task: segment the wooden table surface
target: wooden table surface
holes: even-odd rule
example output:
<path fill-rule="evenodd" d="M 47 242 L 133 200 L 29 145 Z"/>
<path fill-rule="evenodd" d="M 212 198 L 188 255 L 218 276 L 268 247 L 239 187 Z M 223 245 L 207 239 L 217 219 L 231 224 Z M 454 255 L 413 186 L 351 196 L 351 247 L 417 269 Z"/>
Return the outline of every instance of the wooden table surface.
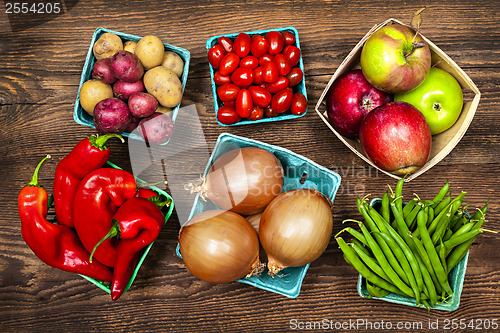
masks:
<path fill-rule="evenodd" d="M 349 52 L 371 27 L 391 17 L 409 23 L 413 12 L 427 5 L 421 32 L 451 57 L 473 80 L 481 92 L 480 104 L 468 131 L 452 152 L 437 165 L 405 186 L 403 195 L 434 194 L 448 178 L 454 194 L 465 189 L 471 207 L 479 207 L 491 196 L 487 227 L 499 231 L 500 145 L 500 98 L 499 1 L 493 1 L 323 1 L 317 0 L 295 1 L 102 1 L 66 1 L 60 15 L 7 16 L 3 6 L 0 15 L 0 184 L 0 217 L 0 330 L 15 332 L 64 331 L 221 331 L 288 331 L 308 323 L 326 320 L 336 324 L 360 320 L 393 325 L 393 332 L 399 322 L 409 325 L 407 331 L 429 331 L 429 323 L 438 324 L 440 331 L 452 327 L 452 320 L 480 321 L 498 319 L 500 312 L 500 238 L 492 234 L 482 234 L 472 245 L 459 309 L 453 312 L 432 311 L 361 298 L 356 291 L 357 272 L 345 263 L 333 237 L 325 253 L 310 265 L 298 298 L 292 299 L 237 282 L 219 285 L 205 283 L 192 276 L 175 253 L 179 228 L 178 214 L 174 213 L 152 248 L 131 289 L 115 302 L 103 291 L 79 276 L 52 268 L 40 261 L 22 240 L 16 199 L 20 190 L 29 180 L 38 161 L 47 154 L 53 155 L 41 170 L 40 179 L 50 194 L 55 166 L 80 139 L 95 133 L 94 129 L 77 124 L 73 119 L 73 109 L 83 65 L 93 31 L 101 27 L 140 36 L 155 34 L 165 42 L 190 50 L 191 62 L 182 106 L 195 105 L 207 143 L 211 148 L 220 133 L 227 132 L 287 148 L 339 173 L 343 179 L 334 206 L 334 234 L 342 228 L 341 220 L 358 217 L 355 204 L 356 194 L 381 195 L 388 184 L 395 186 L 395 180 L 377 172 L 357 157 L 335 137 L 314 111 L 314 106 L 331 76 Z M 205 44 L 206 39 L 219 34 L 277 28 L 293 25 L 299 32 L 305 70 L 309 109 L 305 117 L 290 121 L 224 128 L 216 124 Z M 110 161 L 131 171 L 128 145 L 113 142 Z M 190 172 L 201 172 L 206 160 L 187 153 L 176 156 L 195 166 Z M 162 175 L 157 165 L 143 175 L 150 181 Z M 165 161 L 174 165 L 180 160 Z"/>

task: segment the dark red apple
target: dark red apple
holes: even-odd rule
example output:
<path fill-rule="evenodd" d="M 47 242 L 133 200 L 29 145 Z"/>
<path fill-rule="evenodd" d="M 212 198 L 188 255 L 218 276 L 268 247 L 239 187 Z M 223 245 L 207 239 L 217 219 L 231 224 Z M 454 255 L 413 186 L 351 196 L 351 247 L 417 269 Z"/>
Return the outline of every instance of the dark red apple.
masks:
<path fill-rule="evenodd" d="M 430 154 L 432 142 L 432 138 L 430 130 L 424 115 L 416 108 L 411 104 L 404 102 L 392 102 L 381 106 L 371 111 L 362 121 L 359 132 L 361 145 L 369 159 L 377 166 L 381 169 L 395 174 L 402 175 L 414 172 L 423 166 L 427 161 Z"/>
<path fill-rule="evenodd" d="M 361 70 L 353 70 L 341 76 L 331 85 L 326 98 L 327 112 L 330 122 L 336 131 L 342 135 L 354 139 L 358 137 L 359 129 L 362 120 L 369 112 L 375 108 L 391 101 L 391 95 L 383 92 L 372 86 L 365 78 Z"/>

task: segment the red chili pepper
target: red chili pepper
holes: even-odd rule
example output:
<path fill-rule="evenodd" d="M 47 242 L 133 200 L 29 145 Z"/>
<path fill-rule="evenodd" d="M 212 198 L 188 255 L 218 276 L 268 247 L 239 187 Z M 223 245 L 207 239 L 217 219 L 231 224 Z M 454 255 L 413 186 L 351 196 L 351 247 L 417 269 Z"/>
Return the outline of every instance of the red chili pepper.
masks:
<path fill-rule="evenodd" d="M 76 191 L 73 206 L 73 219 L 76 230 L 84 246 L 88 251 L 92 251 L 95 246 L 107 233 L 111 228 L 113 216 L 121 205 L 136 195 L 137 189 L 135 178 L 132 174 L 124 170 L 108 168 L 101 168 L 93 171 L 83 178 Z M 112 267 L 115 265 L 115 261 L 118 243 L 117 239 L 111 239 L 104 242 L 93 255 L 97 260 L 106 265 Z"/>
<path fill-rule="evenodd" d="M 74 226 L 72 218 L 73 202 L 74 196 L 78 185 L 84 177 L 92 171 L 102 167 L 108 160 L 110 153 L 107 141 L 113 137 L 119 138 L 124 143 L 124 139 L 119 135 L 115 134 L 108 134 L 100 136 L 91 136 L 82 140 L 73 148 L 71 152 L 60 161 L 56 167 L 53 188 L 54 204 L 58 223 L 70 227 Z"/>
<path fill-rule="evenodd" d="M 46 190 L 38 182 L 38 172 L 43 162 L 51 156 L 47 155 L 38 165 L 33 175 L 31 182 L 24 187 L 20 192 L 18 198 L 18 205 L 21 222 L 21 229 L 22 237 L 38 258 L 50 266 L 66 271 L 85 275 L 98 280 L 112 282 L 112 270 L 97 261 L 89 262 L 89 252 L 84 248 L 77 235 L 72 229 L 62 225 L 56 225 L 51 223 L 46 220 L 48 208 L 47 207 L 48 196 Z"/>

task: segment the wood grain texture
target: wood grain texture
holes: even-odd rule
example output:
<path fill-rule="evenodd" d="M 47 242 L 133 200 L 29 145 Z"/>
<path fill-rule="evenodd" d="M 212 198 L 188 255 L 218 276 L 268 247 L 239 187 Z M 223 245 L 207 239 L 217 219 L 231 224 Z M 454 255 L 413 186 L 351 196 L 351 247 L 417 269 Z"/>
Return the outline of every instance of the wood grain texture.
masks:
<path fill-rule="evenodd" d="M 291 299 L 239 283 L 212 285 L 194 278 L 175 254 L 179 221 L 175 212 L 152 248 L 131 289 L 115 303 L 108 294 L 76 275 L 54 269 L 42 263 L 25 244 L 20 234 L 20 223 L 17 210 L 17 193 L 29 180 L 36 164 L 47 152 L 53 156 L 40 172 L 40 180 L 50 193 L 56 163 L 81 139 L 93 133 L 93 129 L 79 125 L 73 121 L 73 108 L 82 69 L 93 31 L 101 27 L 137 35 L 155 34 L 164 41 L 191 51 L 191 65 L 182 105 L 195 104 L 210 148 L 220 133 L 227 132 L 281 146 L 303 155 L 340 174 L 343 179 L 334 205 L 335 233 L 342 229 L 341 220 L 357 217 L 355 199 L 357 194 L 381 195 L 387 185 L 396 182 L 362 162 L 331 133 L 314 111 L 314 106 L 331 76 L 349 52 L 371 27 L 389 18 L 409 22 L 414 11 L 426 5 L 422 33 L 450 56 L 475 82 L 482 94 L 478 110 L 469 129 L 457 146 L 443 161 L 404 187 L 404 195 L 436 192 L 448 177 L 454 193 L 465 190 L 471 207 L 481 206 L 491 195 L 487 226 L 499 231 L 500 145 L 499 125 L 500 97 L 499 1 L 441 1 L 437 3 L 370 0 L 342 1 L 313 0 L 299 1 L 114 1 L 68 2 L 67 12 L 37 26 L 38 20 L 26 18 L 25 29 L 13 31 L 2 21 L 0 36 L 0 168 L 2 210 L 0 215 L 0 331 L 5 332 L 79 331 L 100 332 L 175 331 L 183 332 L 210 331 L 220 332 L 267 331 L 281 332 L 290 330 L 290 321 L 319 321 L 326 319 L 341 322 L 360 319 L 395 323 L 403 321 L 424 323 L 422 331 L 428 331 L 428 321 L 451 319 L 495 319 L 500 313 L 499 237 L 482 234 L 472 246 L 460 307 L 456 312 L 427 311 L 363 298 L 356 293 L 356 271 L 345 263 L 333 239 L 324 254 L 310 266 L 298 298 Z M 276 28 L 293 25 L 299 32 L 305 70 L 309 109 L 307 115 L 297 120 L 253 126 L 221 127 L 215 121 L 205 42 L 211 35 Z M 202 172 L 203 164 L 194 152 L 170 175 L 189 177 Z M 111 161 L 130 171 L 132 167 L 127 144 L 112 142 Z M 157 159 L 141 176 L 149 181 L 162 180 L 161 161 Z M 9 19 L 2 13 L 0 20 Z"/>

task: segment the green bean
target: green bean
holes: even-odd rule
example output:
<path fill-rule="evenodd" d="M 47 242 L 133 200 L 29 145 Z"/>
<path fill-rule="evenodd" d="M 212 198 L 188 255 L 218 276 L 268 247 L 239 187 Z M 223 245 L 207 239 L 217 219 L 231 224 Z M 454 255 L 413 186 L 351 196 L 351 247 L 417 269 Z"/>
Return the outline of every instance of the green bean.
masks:
<path fill-rule="evenodd" d="M 412 198 L 403 208 L 403 216 L 406 220 L 407 217 L 410 213 L 416 204 L 418 203 L 419 199 L 417 198 Z"/>
<path fill-rule="evenodd" d="M 386 257 L 388 262 L 397 274 L 405 283 L 405 284 L 409 285 L 409 280 L 406 273 L 405 272 L 397 259 L 394 255 L 392 250 L 382 237 L 381 238 L 380 233 L 374 233 L 373 235 L 375 239 L 379 245 L 382 251 Z"/>
<path fill-rule="evenodd" d="M 471 220 L 477 220 L 484 216 L 486 213 L 490 198 L 489 197 L 486 203 L 482 208 L 475 212 L 471 218 Z"/>
<path fill-rule="evenodd" d="M 380 212 L 383 218 L 390 223 L 390 216 L 389 197 L 388 192 L 384 192 L 383 196 L 382 197 L 382 201 L 381 208 Z"/>
<path fill-rule="evenodd" d="M 366 211 L 371 219 L 375 224 L 376 225 L 378 230 L 375 231 L 381 230 L 379 231 L 385 232 L 386 230 L 386 226 L 389 222 L 390 221 L 384 219 L 383 216 L 372 207 L 366 203 L 364 203 L 364 207 Z"/>
<path fill-rule="evenodd" d="M 351 227 L 346 227 L 336 234 L 335 237 L 336 237 L 340 234 L 345 231 L 352 235 L 354 237 L 366 246 L 367 246 L 367 242 L 363 234 L 356 230 Z"/>
<path fill-rule="evenodd" d="M 358 197 L 356 202 L 359 213 L 361 214 L 364 219 L 366 224 L 367 224 L 370 231 L 379 231 L 378 227 L 376 225 L 369 215 L 362 201 Z"/>
<path fill-rule="evenodd" d="M 430 273 L 425 266 L 420 257 L 417 256 L 416 258 L 421 270 L 423 279 L 427 290 L 426 292 L 429 297 L 432 306 L 433 306 L 437 303 L 438 299 L 438 298 L 434 282 L 433 281 Z"/>
<path fill-rule="evenodd" d="M 368 281 L 366 281 L 366 287 L 371 296 L 381 298 L 387 296 L 390 292 L 377 286 L 373 284 Z"/>
<path fill-rule="evenodd" d="M 440 190 L 432 200 L 433 204 L 436 206 L 444 199 L 449 190 L 450 186 L 449 182 L 447 179 L 446 182 Z"/>
<path fill-rule="evenodd" d="M 434 208 L 431 206 L 427 206 L 425 207 L 427 212 L 426 224 L 427 228 L 431 224 L 435 217 L 434 214 Z M 415 239 L 416 238 L 420 237 L 420 232 L 419 228 L 415 228 L 417 229 L 413 231 L 413 235 Z M 418 219 L 418 215 L 417 213 L 417 217 Z"/>
<path fill-rule="evenodd" d="M 422 209 L 423 205 L 419 203 L 415 206 L 407 217 L 405 217 L 406 224 L 408 225 L 409 230 L 414 230 L 416 223 L 416 218 L 418 214 L 418 212 Z"/>
<path fill-rule="evenodd" d="M 440 238 L 441 240 L 448 227 L 452 216 L 455 214 L 462 204 L 462 199 L 466 192 L 462 192 L 457 198 L 452 201 L 450 209 L 445 216 L 445 217 L 434 233 L 431 233 L 429 229 L 429 234 L 431 234 L 433 243 L 435 246 L 438 242 Z"/>
<path fill-rule="evenodd" d="M 454 232 L 450 238 L 451 239 L 461 235 L 468 232 L 472 229 L 475 224 L 475 222 L 468 222 L 460 227 L 457 231 Z"/>
<path fill-rule="evenodd" d="M 394 192 L 395 197 L 394 200 L 399 211 L 402 213 L 403 206 L 402 193 L 404 181 L 406 175 L 398 181 L 395 190 L 395 194 Z"/>
<path fill-rule="evenodd" d="M 363 252 L 365 252 L 366 255 L 370 256 L 372 255 L 368 248 L 362 243 L 356 239 L 351 239 L 351 243 L 354 243 L 358 245 Z"/>
<path fill-rule="evenodd" d="M 439 215 L 441 211 L 447 207 L 451 201 L 451 194 L 450 194 L 446 196 L 434 209 L 436 215 Z"/>
<path fill-rule="evenodd" d="M 435 271 L 431 263 L 429 256 L 420 240 L 416 237 L 412 237 L 415 244 L 417 256 L 423 263 L 428 271 L 434 283 L 436 291 L 441 294 L 442 293 L 442 289 L 438 279 L 437 278 Z"/>
<path fill-rule="evenodd" d="M 469 217 L 465 214 L 462 214 L 459 219 L 454 225 L 450 227 L 453 233 L 457 232 L 459 229 L 468 223 L 472 223 L 472 222 Z"/>
<path fill-rule="evenodd" d="M 463 210 L 461 209 L 459 209 L 452 217 L 449 224 L 449 229 L 453 229 L 458 225 L 460 224 L 460 221 L 462 221 L 463 214 Z"/>
<path fill-rule="evenodd" d="M 354 249 L 358 256 L 364 263 L 367 266 L 375 273 L 382 278 L 389 282 L 391 281 L 387 276 L 385 273 L 375 260 L 370 256 L 365 253 L 357 244 L 351 242 L 350 246 Z"/>
<path fill-rule="evenodd" d="M 428 214 L 427 226 L 429 226 L 432 221 L 434 220 L 435 216 L 435 211 L 433 207 L 429 207 Z"/>
<path fill-rule="evenodd" d="M 442 239 L 443 241 L 447 241 L 448 240 L 452 237 L 453 233 L 454 232 L 450 229 L 447 229 Z"/>
<path fill-rule="evenodd" d="M 442 240 L 440 240 L 440 244 L 436 250 L 436 252 L 437 252 L 442 265 L 445 272 L 448 272 L 447 267 L 446 259 L 447 251 L 446 246 L 444 245 Z"/>
<path fill-rule="evenodd" d="M 447 212 L 450 208 L 452 204 L 450 203 L 450 204 L 438 214 L 430 224 L 430 226 L 428 222 L 428 227 L 426 227 L 427 230 L 430 235 L 434 234 L 435 231 L 438 226 L 445 217 Z"/>
<path fill-rule="evenodd" d="M 448 255 L 454 247 L 455 247 L 472 239 L 475 239 L 476 236 L 484 232 L 484 230 L 480 228 L 479 229 L 475 229 L 471 230 L 470 231 L 456 237 L 452 238 L 444 243 L 444 247 L 446 248 L 446 255 Z"/>
<path fill-rule="evenodd" d="M 390 205 L 396 222 L 397 227 L 397 231 L 399 234 L 411 248 L 414 248 L 413 242 L 411 238 L 409 236 L 409 229 L 406 223 L 401 215 L 399 210 L 398 210 L 394 201 L 392 201 Z"/>

